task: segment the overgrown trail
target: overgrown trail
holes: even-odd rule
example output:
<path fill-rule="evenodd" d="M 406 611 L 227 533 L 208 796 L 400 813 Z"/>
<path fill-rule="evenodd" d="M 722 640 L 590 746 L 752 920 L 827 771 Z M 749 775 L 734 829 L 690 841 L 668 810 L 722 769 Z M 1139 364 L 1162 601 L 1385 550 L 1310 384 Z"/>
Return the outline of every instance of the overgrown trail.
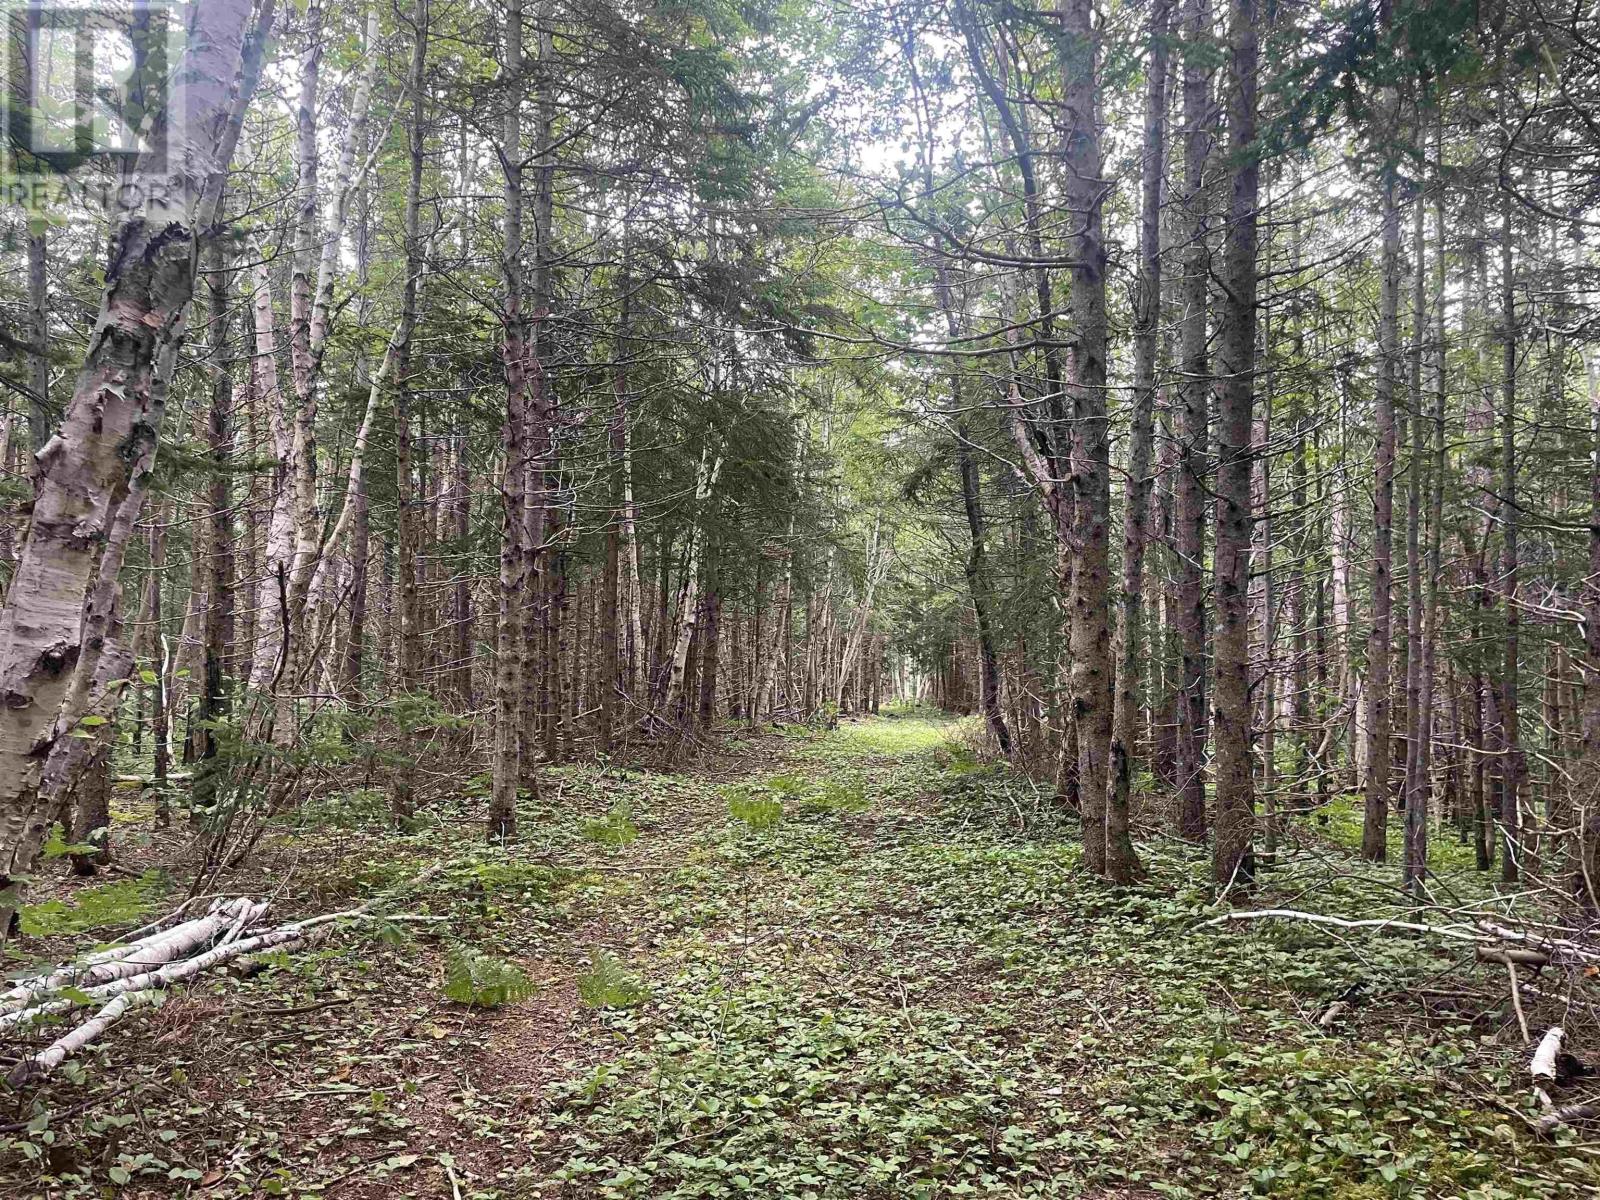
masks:
<path fill-rule="evenodd" d="M 532 838 L 509 853 L 483 851 L 447 821 L 407 836 L 383 833 L 359 794 L 310 812 L 270 853 L 307 907 L 394 888 L 409 912 L 446 917 L 450 938 L 375 938 L 356 931 L 314 953 L 279 958 L 254 979 L 211 983 L 174 996 L 158 1014 L 111 1037 L 82 1082 L 53 1086 L 53 1145 L 38 1144 L 53 1173 L 128 1180 L 129 1194 L 362 1196 L 756 1196 L 763 1197 L 1056 1196 L 1580 1196 L 1596 1184 L 1587 1150 L 1540 1148 L 1507 1110 L 1520 1101 L 1519 1050 L 1495 1040 L 1499 1022 L 1395 998 L 1448 963 L 1403 940 L 1344 946 L 1301 926 L 1225 934 L 1196 928 L 1210 912 L 1200 851 L 1146 842 L 1154 883 L 1116 893 L 1079 872 L 1076 839 L 1047 797 L 967 753 L 953 723 L 901 716 L 744 741 L 690 774 L 554 770 L 543 811 L 522 814 Z M 1324 1031 L 1317 1018 L 1340 996 L 1353 1002 L 1349 1020 Z M 36 1186 L 40 1164 L 12 1156 L 6 1170 Z"/>

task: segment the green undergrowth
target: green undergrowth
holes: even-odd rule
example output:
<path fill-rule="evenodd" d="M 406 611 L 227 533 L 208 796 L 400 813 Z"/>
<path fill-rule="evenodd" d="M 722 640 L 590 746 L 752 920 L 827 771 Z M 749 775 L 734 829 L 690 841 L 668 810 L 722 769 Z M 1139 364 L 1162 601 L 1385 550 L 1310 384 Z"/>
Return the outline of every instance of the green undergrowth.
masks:
<path fill-rule="evenodd" d="M 785 1200 L 893 1200 L 944 1197 L 1280 1197 L 1289 1200 L 1498 1200 L 1592 1196 L 1600 1184 L 1591 1150 L 1572 1134 L 1553 1144 L 1530 1136 L 1524 1052 L 1508 1011 L 1474 1004 L 1426 1010 L 1419 999 L 1471 971 L 1464 954 L 1407 936 L 1336 937 L 1308 923 L 1217 925 L 1205 849 L 1159 838 L 1140 842 L 1147 883 L 1110 890 L 1082 871 L 1075 819 L 1041 789 L 972 753 L 972 725 L 914 712 L 822 729 L 740 734 L 761 749 L 716 774 L 578 766 L 551 769 L 518 809 L 522 837 L 510 848 L 481 843 L 482 779 L 402 832 L 370 795 L 355 793 L 283 824 L 276 846 L 301 866 L 302 902 L 324 911 L 364 904 L 429 920 L 349 928 L 321 948 L 271 957 L 260 980 L 206 985 L 244 994 L 226 1006 L 241 1049 L 192 1062 L 176 1042 L 117 1092 L 120 1117 L 92 1110 L 15 1136 L 42 1162 L 72 1163 L 50 1195 L 104 1195 L 110 1166 L 158 1190 L 214 1178 L 207 1194 L 333 1195 L 344 1180 L 400 1195 L 451 1195 L 452 1179 L 423 1169 L 451 1154 L 462 1195 L 485 1199 L 751 1196 Z M 1396 912 L 1392 870 L 1353 862 L 1339 806 L 1293 819 L 1255 901 L 1360 917 Z M 1436 886 L 1469 895 L 1489 886 L 1441 846 Z M 184 1074 L 213 1071 L 211 1100 L 199 1101 Z M 88 1055 L 88 1082 L 111 1079 L 109 1062 Z M 1346 1014 L 1325 1029 L 1318 1020 L 1338 1000 Z"/>
<path fill-rule="evenodd" d="M 1361 848 L 1364 816 L 1363 799 L 1359 794 L 1341 794 L 1314 811 L 1311 818 L 1312 828 L 1321 830 L 1330 841 L 1353 853 Z M 1459 878 L 1471 873 L 1475 865 L 1475 851 L 1470 841 L 1462 841 L 1457 830 L 1452 827 L 1432 829 L 1428 847 L 1428 862 L 1431 870 Z M 1387 829 L 1387 856 L 1391 862 L 1401 861 L 1404 847 L 1403 814 L 1392 814 Z"/>
<path fill-rule="evenodd" d="M 133 926 L 155 913 L 172 889 L 172 881 L 165 871 L 151 869 L 135 877 L 79 889 L 71 900 L 52 899 L 23 907 L 20 913 L 20 929 L 25 935 L 40 936 L 90 934 Z"/>
<path fill-rule="evenodd" d="M 1473 1023 L 1423 1025 L 1397 1017 L 1397 997 L 1455 967 L 1454 959 L 1408 938 L 1339 942 L 1304 924 L 1217 930 L 1204 855 L 1174 842 L 1143 845 L 1152 882 L 1117 893 L 1082 874 L 1070 818 L 1026 783 L 945 743 L 949 724 L 909 717 L 844 728 L 804 746 L 795 769 L 733 788 L 735 802 L 781 804 L 784 819 L 763 825 L 734 812 L 700 839 L 715 853 L 639 899 L 672 932 L 652 964 L 658 983 L 648 1007 L 605 1019 L 625 1048 L 601 1065 L 556 1087 L 555 1154 L 518 1175 L 529 1192 L 608 1197 L 749 1195 L 779 1197 L 1036 1196 L 1515 1197 L 1591 1195 L 1597 1179 L 1585 1155 L 1537 1145 L 1511 1110 L 1526 1108 L 1515 1051 Z M 1319 871 L 1318 909 L 1371 913 L 1373 881 L 1359 872 L 1341 883 L 1314 856 L 1283 856 L 1267 877 L 1269 894 L 1300 892 Z M 866 804 L 805 809 L 799 800 L 838 778 L 861 788 Z M 1349 1027 L 1323 1032 L 1316 1018 L 1338 999 L 1358 1014 Z"/>

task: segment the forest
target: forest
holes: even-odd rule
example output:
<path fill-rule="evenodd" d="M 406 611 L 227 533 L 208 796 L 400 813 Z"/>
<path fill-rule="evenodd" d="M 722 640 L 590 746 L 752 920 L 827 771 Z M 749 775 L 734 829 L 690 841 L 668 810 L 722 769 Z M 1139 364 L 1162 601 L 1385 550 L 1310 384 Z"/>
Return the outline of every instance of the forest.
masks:
<path fill-rule="evenodd" d="M 1581 0 L 0 0 L 0 1195 L 21 1197 L 626 1197 L 1526 1200 L 1600 1195 L 1600 2 Z"/>

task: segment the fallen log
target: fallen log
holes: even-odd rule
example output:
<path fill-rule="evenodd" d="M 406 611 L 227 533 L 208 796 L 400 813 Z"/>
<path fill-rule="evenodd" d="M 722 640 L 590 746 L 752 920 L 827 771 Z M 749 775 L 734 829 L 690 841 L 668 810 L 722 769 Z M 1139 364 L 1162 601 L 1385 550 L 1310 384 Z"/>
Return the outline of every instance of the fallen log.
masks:
<path fill-rule="evenodd" d="M 113 999 L 92 1018 L 68 1033 L 37 1054 L 21 1061 L 8 1076 L 8 1083 L 14 1088 L 48 1074 L 73 1054 L 90 1043 L 133 1008 L 154 1001 L 157 996 L 155 992 L 128 992 Z"/>
<path fill-rule="evenodd" d="M 1600 950 L 1567 939 L 1544 934 L 1531 934 L 1485 920 L 1475 925 L 1433 925 L 1397 918 L 1350 919 L 1292 909 L 1234 910 L 1201 923 L 1200 928 L 1260 920 L 1291 920 L 1349 930 L 1397 931 L 1422 934 L 1493 947 L 1498 943 L 1510 941 L 1524 948 L 1533 948 L 1553 958 L 1563 958 L 1587 964 L 1600 964 Z"/>

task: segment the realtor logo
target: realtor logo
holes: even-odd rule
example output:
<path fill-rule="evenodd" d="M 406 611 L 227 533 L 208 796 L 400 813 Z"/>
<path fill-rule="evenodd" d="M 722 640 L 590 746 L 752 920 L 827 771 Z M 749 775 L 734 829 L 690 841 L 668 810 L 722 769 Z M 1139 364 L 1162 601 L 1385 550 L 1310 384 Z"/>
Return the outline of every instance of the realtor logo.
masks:
<path fill-rule="evenodd" d="M 183 23 L 176 0 L 0 0 L 6 38 L 0 96 L 8 174 L 67 173 L 92 162 L 127 163 L 142 156 L 146 169 L 162 170 L 172 68 L 178 62 Z"/>

